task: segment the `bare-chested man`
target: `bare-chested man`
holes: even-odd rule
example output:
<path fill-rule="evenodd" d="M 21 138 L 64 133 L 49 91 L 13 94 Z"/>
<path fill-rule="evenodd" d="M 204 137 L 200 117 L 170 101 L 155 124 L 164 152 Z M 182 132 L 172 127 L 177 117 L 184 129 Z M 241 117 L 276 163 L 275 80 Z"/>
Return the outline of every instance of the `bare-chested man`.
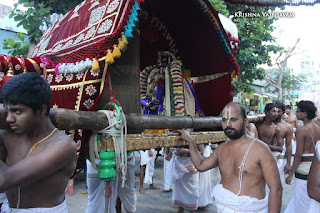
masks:
<path fill-rule="evenodd" d="M 6 192 L 8 202 L 4 202 L 3 208 L 8 210 L 9 206 L 13 212 L 59 212 L 64 213 L 68 212 L 65 197 L 65 191 L 69 178 L 73 174 L 76 164 L 76 144 L 70 137 L 56 129 L 50 120 L 49 115 L 51 96 L 50 85 L 41 77 L 36 73 L 24 73 L 18 75 L 7 81 L 1 89 L 1 97 L 3 101 L 3 105 L 7 112 L 6 121 L 10 126 L 11 130 L 2 130 L 0 133 L 0 191 Z"/>
<path fill-rule="evenodd" d="M 263 142 L 258 139 L 254 139 L 246 134 L 245 127 L 247 120 L 244 107 L 237 103 L 229 103 L 224 108 L 222 116 L 222 126 L 225 133 L 230 140 L 218 146 L 216 150 L 208 158 L 203 159 L 194 141 L 187 131 L 183 130 L 178 130 L 181 135 L 179 138 L 189 142 L 190 153 L 193 162 L 198 171 L 202 172 L 210 169 L 219 166 L 221 175 L 221 183 L 215 186 L 213 193 L 218 212 L 280 212 L 282 191 L 282 188 L 278 171 L 275 160 L 269 148 Z M 270 193 L 267 197 L 266 190 L 266 182 L 270 189 Z"/>
<path fill-rule="evenodd" d="M 291 107 L 290 105 L 286 105 L 285 108 L 285 112 L 288 116 L 288 120 L 287 121 L 292 127 L 297 129 L 299 126 L 298 120 L 296 116 L 296 115 L 291 113 Z"/>
<path fill-rule="evenodd" d="M 277 156 L 277 163 L 280 175 L 280 180 L 281 178 L 282 183 L 284 183 L 284 173 L 289 173 L 291 169 L 291 164 L 290 166 L 291 161 L 292 149 L 292 140 L 293 132 L 292 128 L 289 124 L 282 120 L 282 118 L 284 114 L 285 109 L 285 105 L 284 104 L 280 102 L 276 102 L 276 103 L 278 110 L 278 116 L 275 120 L 274 123 L 280 128 L 280 132 L 282 141 L 284 141 L 285 146 L 283 146 L 283 152 L 278 155 Z"/>
<path fill-rule="evenodd" d="M 282 143 L 280 128 L 274 124 L 275 119 L 278 117 L 278 111 L 277 106 L 273 103 L 268 103 L 265 108 L 265 117 L 263 121 L 259 123 L 256 124 L 257 129 L 258 131 L 258 135 L 259 139 L 267 144 L 272 152 L 274 152 L 274 155 L 276 155 L 275 151 L 276 152 L 280 152 L 280 154 L 283 150 L 283 141 Z"/>
<path fill-rule="evenodd" d="M 258 138 L 258 132 L 256 127 L 254 123 L 248 123 L 246 126 L 247 129 L 246 130 L 247 134 L 252 137 L 254 138 Z"/>
<path fill-rule="evenodd" d="M 320 139 L 320 127 L 312 121 L 315 117 L 317 109 L 312 101 L 300 101 L 297 105 L 296 115 L 298 119 L 303 121 L 304 125 L 296 130 L 297 147 L 292 168 L 290 174 L 286 179 L 286 183 L 290 184 L 294 174 L 295 174 L 295 193 L 285 212 L 298 212 L 302 209 L 306 212 L 308 212 L 309 207 L 311 199 L 309 198 L 307 190 L 307 181 L 308 175 L 313 157 L 315 152 L 315 146 L 316 142 Z"/>

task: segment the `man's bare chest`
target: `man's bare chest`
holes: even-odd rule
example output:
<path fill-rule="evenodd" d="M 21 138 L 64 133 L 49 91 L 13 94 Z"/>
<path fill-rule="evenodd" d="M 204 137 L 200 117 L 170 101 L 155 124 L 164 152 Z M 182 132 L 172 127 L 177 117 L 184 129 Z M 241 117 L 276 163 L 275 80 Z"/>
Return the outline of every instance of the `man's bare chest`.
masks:
<path fill-rule="evenodd" d="M 265 142 L 265 143 L 269 143 L 272 142 L 272 141 L 275 136 L 275 126 L 267 126 L 263 125 L 265 126 L 260 126 L 258 129 L 258 133 L 259 139 Z"/>

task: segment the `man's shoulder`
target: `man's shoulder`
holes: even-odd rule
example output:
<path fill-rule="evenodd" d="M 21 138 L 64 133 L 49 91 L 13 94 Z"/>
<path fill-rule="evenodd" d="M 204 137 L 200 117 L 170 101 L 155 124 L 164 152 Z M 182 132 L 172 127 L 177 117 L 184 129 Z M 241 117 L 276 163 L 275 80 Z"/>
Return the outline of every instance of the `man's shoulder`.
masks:
<path fill-rule="evenodd" d="M 282 129 L 286 131 L 290 131 L 292 128 L 292 126 L 286 122 L 282 120 L 280 120 L 282 121 L 278 123 L 278 126 Z"/>
<path fill-rule="evenodd" d="M 254 147 L 253 145 L 252 148 L 257 155 L 260 155 L 257 153 L 263 154 L 267 152 L 270 152 L 270 150 L 266 143 L 260 140 L 261 139 L 256 139 L 254 143 Z"/>
<path fill-rule="evenodd" d="M 73 139 L 71 137 L 60 131 L 58 131 L 58 135 L 57 137 L 52 144 L 52 146 L 56 146 L 58 148 L 67 152 L 72 151 L 77 149 L 77 145 Z"/>
<path fill-rule="evenodd" d="M 306 131 L 308 131 L 305 126 L 304 124 L 303 126 L 301 126 L 297 128 L 295 133 L 298 134 L 304 134 L 309 133 Z"/>

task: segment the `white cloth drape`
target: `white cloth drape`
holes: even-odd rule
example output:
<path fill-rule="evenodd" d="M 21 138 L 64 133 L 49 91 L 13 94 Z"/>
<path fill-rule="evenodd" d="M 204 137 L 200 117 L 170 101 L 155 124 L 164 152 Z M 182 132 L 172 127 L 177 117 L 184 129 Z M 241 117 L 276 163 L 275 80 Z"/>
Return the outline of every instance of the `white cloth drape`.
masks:
<path fill-rule="evenodd" d="M 228 190 L 224 188 L 222 184 L 221 185 L 220 183 L 215 186 L 213 190 L 213 194 L 214 202 L 217 207 L 217 212 L 220 213 L 220 212 L 227 213 L 231 212 L 244 213 L 267 213 L 268 211 L 268 198 L 266 194 L 265 198 L 260 200 L 256 198 L 248 196 L 239 196 Z"/>

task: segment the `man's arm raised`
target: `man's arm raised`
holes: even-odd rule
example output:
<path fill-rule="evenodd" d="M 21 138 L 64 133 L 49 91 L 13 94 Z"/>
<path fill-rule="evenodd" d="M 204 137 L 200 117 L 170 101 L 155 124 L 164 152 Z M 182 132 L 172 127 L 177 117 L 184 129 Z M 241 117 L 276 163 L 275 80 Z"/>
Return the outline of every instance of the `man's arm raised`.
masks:
<path fill-rule="evenodd" d="M 282 186 L 281 184 L 279 172 L 274 158 L 271 152 L 266 146 L 264 143 L 261 143 L 261 153 L 259 153 L 260 159 L 260 163 L 264 178 L 270 190 L 268 201 L 268 212 L 271 213 L 276 213 L 280 212 L 281 207 L 282 193 Z"/>
<path fill-rule="evenodd" d="M 186 141 L 189 142 L 189 149 L 191 158 L 193 163 L 197 170 L 201 172 L 204 171 L 208 170 L 217 166 L 218 166 L 218 160 L 217 156 L 216 151 L 211 154 L 209 158 L 203 159 L 203 158 L 197 147 L 197 146 L 193 139 L 190 135 L 188 131 L 184 130 L 176 130 L 176 131 L 181 134 L 178 137 L 178 139 L 181 139 Z"/>

